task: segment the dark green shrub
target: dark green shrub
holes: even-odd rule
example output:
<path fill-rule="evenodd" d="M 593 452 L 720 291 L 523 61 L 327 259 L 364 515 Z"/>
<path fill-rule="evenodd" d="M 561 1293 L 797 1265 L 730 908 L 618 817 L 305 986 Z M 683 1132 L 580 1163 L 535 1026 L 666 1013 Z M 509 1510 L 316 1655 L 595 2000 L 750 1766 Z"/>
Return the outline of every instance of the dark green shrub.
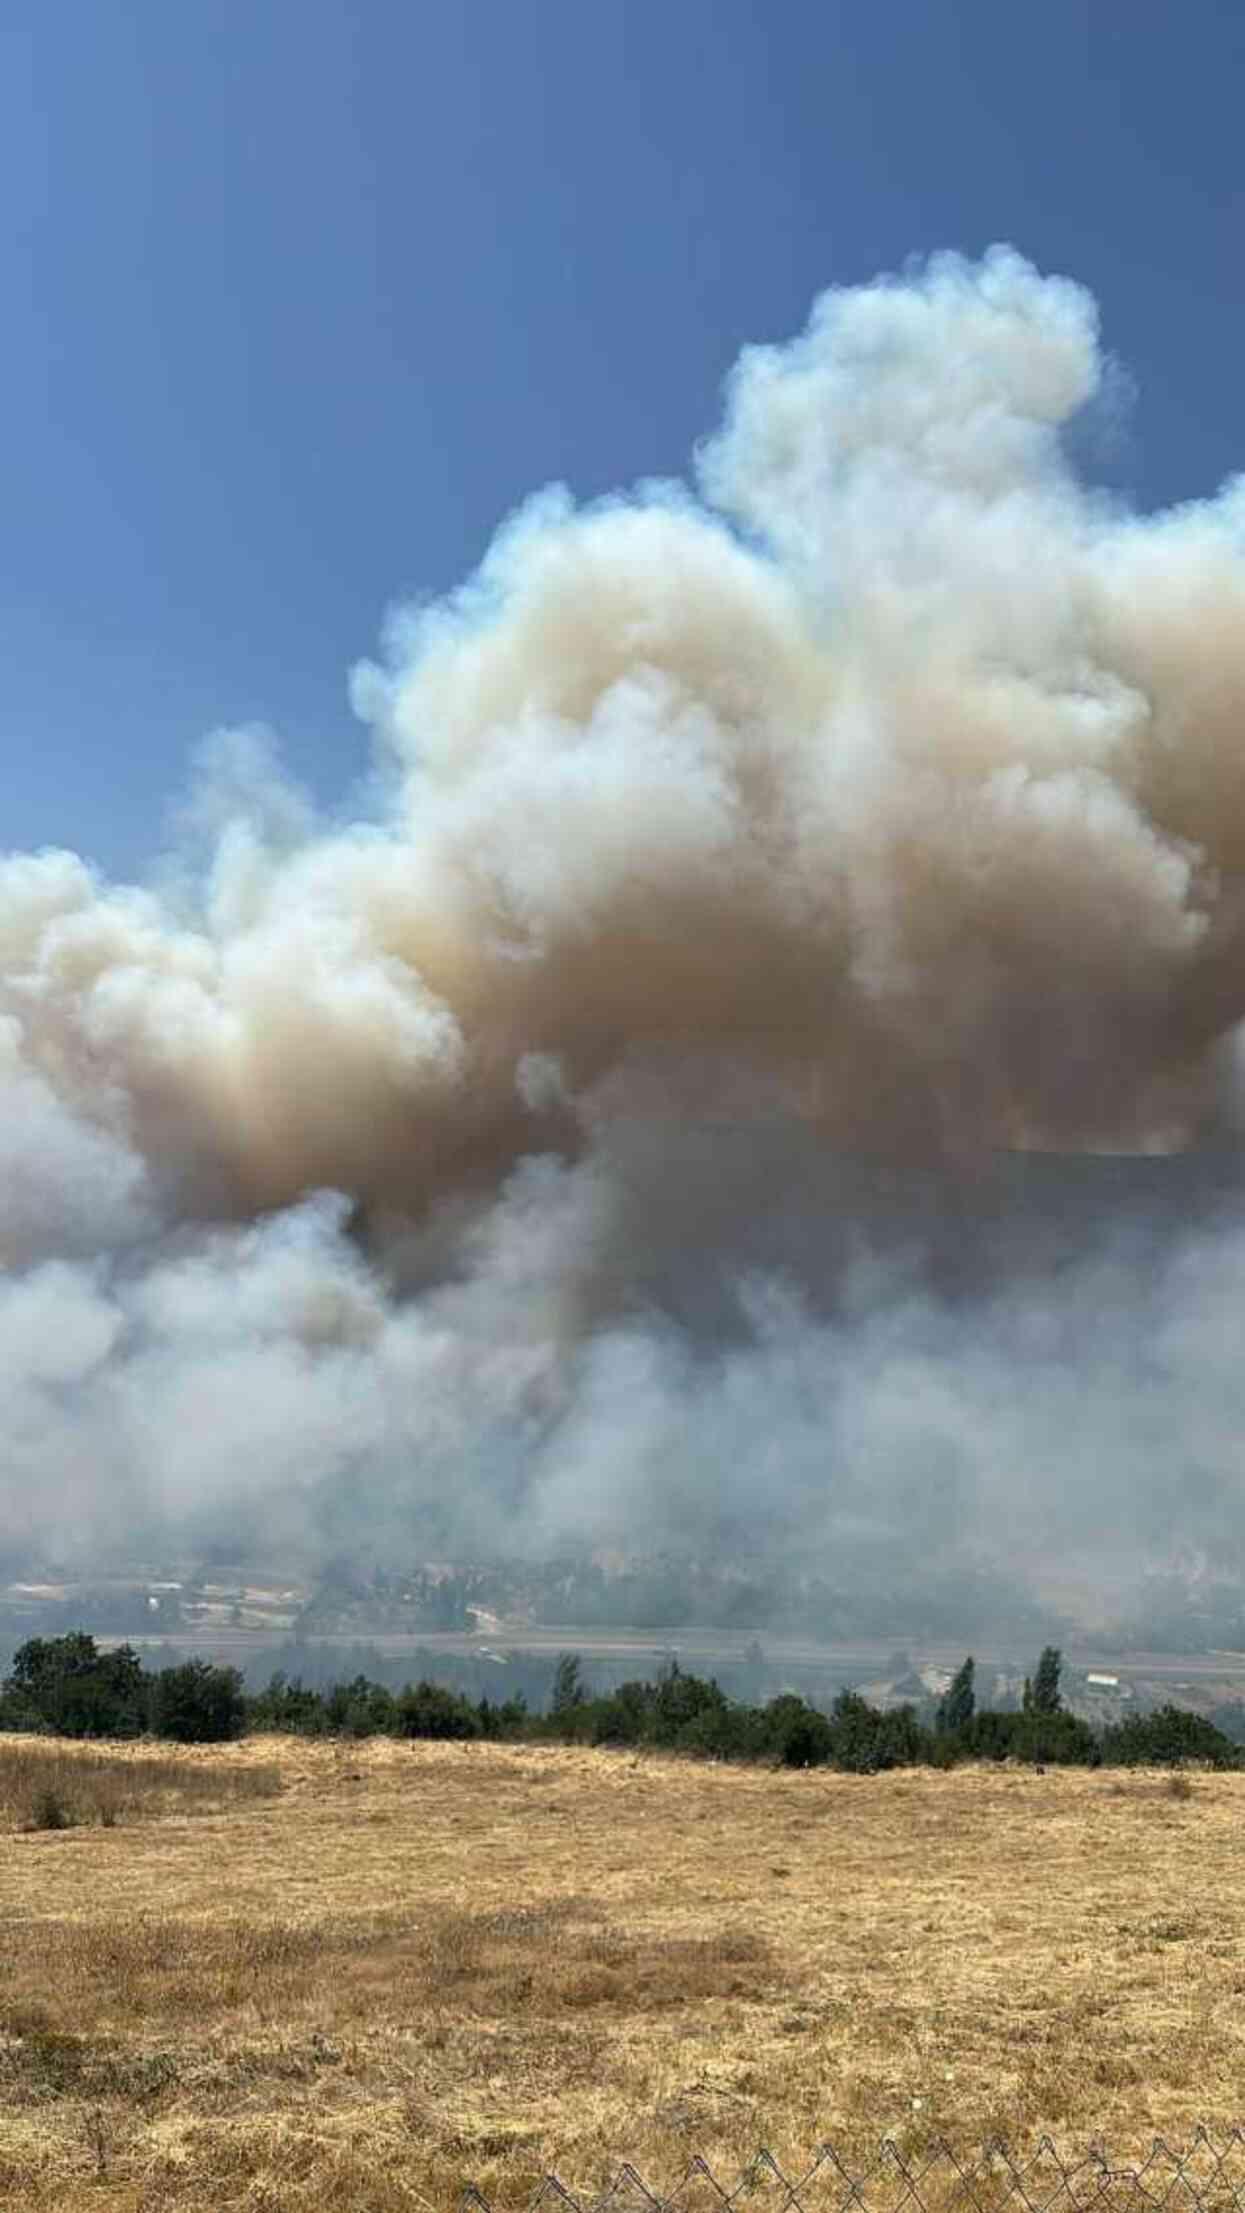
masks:
<path fill-rule="evenodd" d="M 690 1739 L 700 1748 L 704 1744 L 705 1730 L 719 1727 L 726 1712 L 727 1700 L 717 1683 L 683 1672 L 676 1661 L 659 1677 L 651 1711 L 652 1741 L 659 1746 L 674 1748 Z"/>
<path fill-rule="evenodd" d="M 877 1744 L 878 1764 L 880 1770 L 923 1763 L 931 1759 L 934 1741 L 932 1733 L 922 1728 L 913 1705 L 905 1704 L 882 1715 Z"/>
<path fill-rule="evenodd" d="M 241 1736 L 247 1720 L 247 1706 L 241 1678 L 236 1668 L 213 1665 L 203 1659 L 195 1659 L 163 1670 L 154 1678 L 150 1698 L 150 1725 L 155 1736 L 183 1743 L 215 1743 L 229 1741 Z"/>
<path fill-rule="evenodd" d="M 486 1738 L 506 1740 L 521 1734 L 528 1719 L 528 1711 L 525 1699 L 518 1693 L 499 1703 L 493 1703 L 485 1693 L 481 1698 L 476 1709 L 480 1734 Z"/>
<path fill-rule="evenodd" d="M 592 1710 L 592 1742 L 601 1745 L 634 1746 L 646 1741 L 650 1737 L 656 1692 L 652 1683 L 628 1682 L 610 1696 L 594 1702 Z"/>
<path fill-rule="evenodd" d="M 434 1683 L 424 1681 L 403 1690 L 396 1701 L 396 1732 L 404 1737 L 452 1740 L 468 1740 L 481 1735 L 480 1714 L 467 1698 Z"/>
<path fill-rule="evenodd" d="M 48 1725 L 36 1706 L 21 1693 L 7 1687 L 0 1691 L 0 1731 L 18 1733 L 48 1733 Z"/>
<path fill-rule="evenodd" d="M 248 1699 L 235 1670 L 196 1659 L 149 1676 L 129 1646 L 102 1653 L 91 1635 L 76 1633 L 23 1644 L 0 1694 L 0 1728 L 64 1735 L 133 1735 L 145 1728 L 176 1741 L 207 1744 L 238 1736 L 244 1727 L 361 1737 L 379 1734 L 463 1740 L 484 1737 L 657 1748 L 703 1757 L 776 1762 L 793 1767 L 827 1764 L 861 1775 L 922 1762 L 944 1769 L 966 1758 L 1057 1765 L 1242 1765 L 1245 1755 L 1212 1721 L 1173 1705 L 1120 1723 L 1100 1734 L 1065 1709 L 1059 1690 L 1060 1654 L 1047 1647 L 1019 1712 L 974 1710 L 972 1660 L 963 1664 L 940 1708 L 938 1728 L 925 1728 L 910 1704 L 884 1713 L 850 1690 L 840 1693 L 829 1716 L 793 1692 L 759 1706 L 729 1699 L 717 1682 L 686 1673 L 674 1661 L 656 1680 L 630 1681 L 608 1696 L 589 1695 L 574 1655 L 564 1655 L 554 1677 L 552 1710 L 532 1716 L 521 1697 L 494 1704 L 424 1680 L 395 1693 L 363 1674 L 321 1692 L 275 1673 L 265 1690 Z M 65 1825 L 50 1802 L 44 1827 Z M 1243 1729 L 1241 1707 L 1224 1715 Z"/>
<path fill-rule="evenodd" d="M 795 1693 L 785 1693 L 773 1699 L 763 1710 L 761 1741 L 768 1756 L 789 1767 L 807 1767 L 825 1764 L 831 1756 L 835 1740 L 832 1726 L 824 1714 Z"/>
<path fill-rule="evenodd" d="M 360 1674 L 347 1683 L 334 1685 L 324 1695 L 323 1705 L 326 1729 L 331 1733 L 361 1739 L 377 1735 L 399 1733 L 398 1702 L 387 1687 Z"/>
<path fill-rule="evenodd" d="M 276 1671 L 265 1688 L 248 1701 L 248 1725 L 255 1730 L 316 1736 L 326 1733 L 328 1725 L 324 1699 L 319 1691 L 303 1684 L 300 1677 L 289 1681 L 283 1671 Z"/>
<path fill-rule="evenodd" d="M 1000 1762 L 1013 1755 L 1017 1729 L 1022 1717 L 1015 1713 L 984 1710 L 976 1713 L 968 1727 L 961 1732 L 956 1749 L 962 1757 Z"/>
<path fill-rule="evenodd" d="M 751 1737 L 751 1711 L 723 1699 L 707 1702 L 680 1726 L 673 1740 L 672 1749 L 694 1755 L 719 1759 L 739 1759 L 749 1756 Z"/>
<path fill-rule="evenodd" d="M 831 1762 L 846 1772 L 872 1773 L 931 1758 L 932 1740 L 920 1727 L 913 1707 L 906 1705 L 886 1714 L 870 1706 L 858 1693 L 843 1690 L 836 1699 L 831 1713 Z"/>
<path fill-rule="evenodd" d="M 1188 1761 L 1224 1768 L 1240 1765 L 1241 1752 L 1213 1723 L 1201 1715 L 1169 1704 L 1148 1715 L 1135 1715 L 1104 1731 L 1100 1755 L 1106 1764 L 1121 1765 L 1154 1764 L 1176 1766 Z"/>
<path fill-rule="evenodd" d="M 65 1799 L 54 1786 L 46 1785 L 38 1791 L 32 1811 L 30 1826 L 33 1830 L 46 1831 L 58 1831 L 73 1826 L 73 1815 Z"/>
<path fill-rule="evenodd" d="M 31 1726 L 25 1716 L 34 1716 L 34 1725 L 52 1734 L 95 1737 L 139 1734 L 145 1722 L 147 1680 L 137 1655 L 127 1644 L 101 1653 L 93 1637 L 81 1631 L 59 1637 L 30 1639 L 19 1648 L 4 1688 L 5 1708 L 17 1717 L 17 1726 Z"/>
<path fill-rule="evenodd" d="M 492 1709 L 497 1735 L 507 1738 L 522 1734 L 529 1720 L 527 1702 L 522 1693 L 512 1695 Z M 486 1701 L 481 1701 L 482 1710 Z"/>
<path fill-rule="evenodd" d="M 1090 1725 L 1061 1708 L 1053 1711 L 1032 1709 L 1012 1718 L 1015 1724 L 1011 1744 L 1011 1756 L 1030 1764 L 1097 1766 L 1101 1758 L 1101 1742 Z"/>

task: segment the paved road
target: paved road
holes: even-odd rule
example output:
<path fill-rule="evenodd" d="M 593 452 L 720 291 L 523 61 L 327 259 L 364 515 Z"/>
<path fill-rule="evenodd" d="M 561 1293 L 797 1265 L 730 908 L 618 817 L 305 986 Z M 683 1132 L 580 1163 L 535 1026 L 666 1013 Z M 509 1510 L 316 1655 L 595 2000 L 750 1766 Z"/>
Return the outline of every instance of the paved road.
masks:
<path fill-rule="evenodd" d="M 650 1672 L 673 1653 L 689 1669 L 744 1662 L 754 1633 L 732 1634 L 713 1629 L 683 1628 L 666 1632 L 622 1630 L 561 1626 L 502 1626 L 490 1632 L 351 1632 L 311 1635 L 299 1641 L 311 1647 L 341 1647 L 363 1643 L 389 1659 L 425 1652 L 457 1657 L 503 1656 L 508 1653 L 551 1658 L 570 1650 L 584 1658 L 633 1663 L 638 1673 Z M 917 1666 L 957 1667 L 964 1655 L 963 1643 L 926 1642 L 897 1635 L 886 1639 L 825 1642 L 757 1635 L 770 1672 L 790 1666 L 864 1678 L 885 1673 L 895 1653 L 906 1650 Z M 1125 1656 L 1092 1647 L 1065 1647 L 1064 1658 L 1067 1668 L 1097 1670 L 1126 1678 L 1245 1679 L 1245 1652 L 1192 1653 L 1132 1652 Z M 224 1627 L 124 1639 L 138 1647 L 208 1655 L 240 1662 L 285 1641 L 286 1632 Z M 979 1667 L 1021 1665 L 1025 1657 L 1014 1648 L 1001 1652 L 977 1648 Z M 124 1640 L 105 1636 L 102 1645 Z"/>

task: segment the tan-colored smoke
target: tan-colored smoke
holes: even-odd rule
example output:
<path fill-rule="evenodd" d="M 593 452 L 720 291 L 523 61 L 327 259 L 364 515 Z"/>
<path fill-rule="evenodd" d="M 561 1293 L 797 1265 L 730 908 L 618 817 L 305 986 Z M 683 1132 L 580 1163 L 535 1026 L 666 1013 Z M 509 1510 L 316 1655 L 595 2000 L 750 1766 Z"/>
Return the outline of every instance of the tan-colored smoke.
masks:
<path fill-rule="evenodd" d="M 92 1127 L 134 1144 L 160 1183 L 210 1211 L 274 1207 L 320 1185 L 403 1211 L 498 1172 L 570 1125 L 523 1103 L 524 1056 L 557 1055 L 567 1097 L 658 1051 L 677 1095 L 680 1057 L 712 1052 L 789 1081 L 835 1133 L 968 1148 L 1009 1136 L 1066 1145 L 1170 1144 L 1198 1113 L 1206 1049 L 1245 1012 L 1245 578 L 1239 498 L 1143 522 L 1080 493 L 1063 459 L 1058 430 L 1101 382 L 1092 307 L 1082 293 L 998 252 L 978 268 L 939 260 L 918 281 L 827 297 L 794 347 L 744 356 L 725 429 L 703 458 L 707 489 L 767 541 L 749 548 L 685 497 L 661 490 L 581 514 L 546 499 L 505 532 L 471 591 L 410 625 L 394 666 L 362 687 L 402 776 L 391 820 L 276 856 L 238 830 L 218 855 L 203 920 L 179 929 L 149 896 L 108 891 L 65 855 L 11 860 L 0 879 L 0 953 L 14 1059 Z"/>
<path fill-rule="evenodd" d="M 795 344 L 746 353 L 732 378 L 726 424 L 699 456 L 702 501 L 664 485 L 581 512 L 547 494 L 503 530 L 479 577 L 452 602 L 395 623 L 386 665 L 356 672 L 356 698 L 376 727 L 390 810 L 350 831 L 318 832 L 255 770 L 235 805 L 215 801 L 220 833 L 197 888 L 111 889 L 63 852 L 0 864 L 0 1053 L 8 1132 L 0 1250 L 12 1270 L 156 1251 L 167 1271 L 212 1223 L 240 1225 L 328 1189 L 358 1207 L 405 1292 L 483 1272 L 527 1299 L 523 1341 L 499 1398 L 510 1411 L 557 1399 L 538 1346 L 591 1328 L 644 1276 L 645 1244 L 668 1234 L 675 1133 L 782 1109 L 836 1152 L 966 1160 L 997 1144 L 1163 1150 L 1186 1142 L 1208 1112 L 1245 1008 L 1245 494 L 1143 519 L 1080 487 L 1066 457 L 1064 427 L 1112 399 L 1091 300 L 1000 249 L 976 266 L 942 257 L 908 280 L 825 296 Z M 294 1327 L 297 1341 L 364 1342 L 387 1328 L 349 1276 Z M 435 1325 L 466 1373 L 481 1351 L 461 1315 L 438 1304 Z M 586 1163 L 572 1202 L 538 1180 L 549 1158 Z M 130 1287 L 118 1343 L 155 1326 Z M 679 1170 L 684 1240 L 704 1216 Z"/>

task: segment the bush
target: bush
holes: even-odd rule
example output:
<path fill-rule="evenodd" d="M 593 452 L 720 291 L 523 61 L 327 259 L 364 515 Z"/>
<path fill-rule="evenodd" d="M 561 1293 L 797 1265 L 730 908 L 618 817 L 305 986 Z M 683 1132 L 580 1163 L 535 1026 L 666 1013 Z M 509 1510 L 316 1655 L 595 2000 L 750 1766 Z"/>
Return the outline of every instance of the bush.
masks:
<path fill-rule="evenodd" d="M 624 1684 L 612 1695 L 593 1702 L 590 1711 L 591 1742 L 601 1745 L 634 1746 L 646 1741 L 650 1734 L 656 1691 L 652 1684 L 632 1681 Z"/>
<path fill-rule="evenodd" d="M 834 1732 L 826 1716 L 798 1695 L 786 1692 L 773 1700 L 763 1710 L 762 1744 L 771 1756 L 787 1767 L 807 1767 L 825 1764 L 831 1755 L 835 1740 Z"/>
<path fill-rule="evenodd" d="M 793 1692 L 759 1706 L 729 1700 L 715 1681 L 685 1673 L 675 1661 L 654 1681 L 630 1681 L 608 1696 L 587 1693 L 576 1656 L 564 1655 L 554 1677 L 552 1711 L 533 1718 L 520 1697 L 496 1705 L 424 1680 L 395 1693 L 362 1674 L 321 1692 L 276 1673 L 265 1690 L 247 1700 L 237 1671 L 196 1659 L 149 1676 L 129 1646 L 101 1653 L 91 1635 L 77 1633 L 24 1643 L 0 1692 L 0 1728 L 60 1735 L 134 1735 L 143 1730 L 183 1743 L 227 1742 L 249 1726 L 302 1733 L 460 1740 L 503 1737 L 656 1748 L 707 1757 L 776 1762 L 789 1767 L 829 1765 L 861 1775 L 921 1763 L 944 1769 L 966 1759 L 1083 1766 L 1200 1763 L 1222 1768 L 1245 1764 L 1245 1753 L 1208 1719 L 1172 1705 L 1122 1722 L 1100 1734 L 1065 1708 L 1059 1692 L 1059 1651 L 1046 1648 L 1020 1712 L 973 1710 L 973 1662 L 966 1660 L 940 1711 L 938 1728 L 925 1728 L 910 1704 L 884 1713 L 851 1690 L 840 1693 L 829 1716 Z M 50 1804 L 44 1826 L 62 1826 Z M 1241 1728 L 1241 1707 L 1226 1716 Z"/>
<path fill-rule="evenodd" d="M 248 1701 L 248 1726 L 256 1730 L 307 1735 L 323 1735 L 328 1726 L 324 1700 L 320 1692 L 303 1684 L 300 1677 L 290 1681 L 281 1670 L 272 1675 L 267 1686 Z"/>
<path fill-rule="evenodd" d="M 48 1725 L 35 1704 L 22 1694 L 6 1685 L 0 1692 L 0 1731 L 16 1733 L 49 1733 Z"/>
<path fill-rule="evenodd" d="M 240 1737 L 247 1719 L 247 1705 L 239 1672 L 231 1667 L 217 1666 L 200 1659 L 195 1659 L 163 1670 L 155 1676 L 150 1697 L 150 1724 L 154 1735 L 182 1743 L 219 1743 Z"/>
<path fill-rule="evenodd" d="M 719 1757 L 741 1756 L 745 1750 L 750 1709 L 733 1706 L 717 1683 L 686 1673 L 674 1661 L 655 1682 L 630 1681 L 610 1695 L 561 1706 L 549 1714 L 541 1732 L 562 1741 L 623 1746 L 643 1745 Z"/>
<path fill-rule="evenodd" d="M 856 1692 L 841 1691 L 832 1708 L 830 1758 L 835 1766 L 847 1772 L 871 1773 L 934 1759 L 934 1740 L 920 1726 L 913 1706 L 905 1705 L 886 1713 L 872 1707 Z"/>
<path fill-rule="evenodd" d="M 73 1825 L 73 1816 L 64 1798 L 53 1786 L 44 1785 L 38 1792 L 33 1806 L 30 1827 L 39 1831 L 61 1831 Z"/>
<path fill-rule="evenodd" d="M 137 1654 L 127 1645 L 101 1653 L 93 1637 L 81 1631 L 55 1638 L 27 1640 L 16 1653 L 12 1672 L 3 1687 L 4 1714 L 19 1728 L 36 1728 L 58 1735 L 100 1737 L 138 1734 L 144 1725 L 147 1681 Z"/>
<path fill-rule="evenodd" d="M 987 1709 L 976 1713 L 968 1726 L 960 1732 L 955 1749 L 959 1756 L 1000 1762 L 1013 1755 L 1016 1730 L 1021 1717 L 1015 1713 L 1000 1712 Z"/>
<path fill-rule="evenodd" d="M 480 1714 L 467 1698 L 444 1687 L 427 1681 L 403 1689 L 396 1702 L 396 1729 L 402 1737 L 447 1740 L 468 1740 L 481 1736 Z"/>
<path fill-rule="evenodd" d="M 1189 1760 L 1219 1768 L 1239 1766 L 1241 1755 L 1237 1747 L 1206 1717 L 1168 1704 L 1147 1716 L 1134 1715 L 1105 1731 L 1100 1754 L 1105 1763 L 1116 1765 L 1156 1764 L 1178 1766 Z"/>
<path fill-rule="evenodd" d="M 721 1704 L 709 1703 L 680 1727 L 672 1748 L 685 1753 L 718 1759 L 741 1760 L 757 1758 L 755 1709 L 722 1698 Z"/>
<path fill-rule="evenodd" d="M 717 1683 L 683 1672 L 675 1660 L 659 1675 L 652 1707 L 654 1741 L 663 1745 L 673 1745 L 686 1728 L 707 1713 L 721 1714 L 727 1702 Z"/>
<path fill-rule="evenodd" d="M 492 1739 L 508 1739 L 522 1733 L 528 1718 L 526 1701 L 519 1693 L 497 1704 L 493 1703 L 486 1694 L 481 1697 L 477 1710 L 480 1735 Z"/>
<path fill-rule="evenodd" d="M 349 1682 L 335 1684 L 325 1693 L 323 1704 L 325 1726 L 329 1732 L 358 1739 L 398 1733 L 398 1702 L 386 1686 L 360 1674 Z"/>

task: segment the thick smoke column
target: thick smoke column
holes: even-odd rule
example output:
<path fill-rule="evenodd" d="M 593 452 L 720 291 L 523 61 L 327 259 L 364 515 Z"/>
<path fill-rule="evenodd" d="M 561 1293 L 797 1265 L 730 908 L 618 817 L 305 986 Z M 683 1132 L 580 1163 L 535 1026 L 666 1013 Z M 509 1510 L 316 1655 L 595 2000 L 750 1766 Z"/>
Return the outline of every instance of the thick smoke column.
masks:
<path fill-rule="evenodd" d="M 1014 1226 L 964 1236 L 963 1199 L 999 1147 L 1167 1152 L 1235 1119 L 1234 1027 L 1245 1014 L 1245 496 L 1142 519 L 1077 483 L 1065 431 L 1112 404 L 1089 296 L 998 249 L 977 267 L 945 256 L 906 281 L 825 295 L 799 341 L 744 354 L 721 431 L 698 457 L 702 502 L 669 485 L 577 512 L 562 493 L 543 494 L 505 528 L 470 586 L 393 624 L 386 666 L 356 672 L 389 797 L 383 820 L 322 832 L 254 745 L 222 748 L 191 813 L 200 857 L 163 871 L 160 890 L 113 889 L 59 851 L 0 862 L 0 1402 L 8 1446 L 0 1531 L 14 1552 L 134 1544 L 232 1516 L 268 1541 L 313 1546 L 325 1498 L 348 1492 L 359 1531 L 418 1554 L 426 1529 L 465 1549 L 670 1539 L 823 1556 L 894 1591 L 917 1562 L 1052 1587 L 1061 1560 L 1127 1528 L 1131 1573 L 1185 1534 L 1221 1545 L 1241 1502 L 1233 1467 L 1239 1384 L 1223 1354 L 1245 1250 L 1224 1218 L 1138 1257 L 1117 1221 L 1054 1291 Z"/>

